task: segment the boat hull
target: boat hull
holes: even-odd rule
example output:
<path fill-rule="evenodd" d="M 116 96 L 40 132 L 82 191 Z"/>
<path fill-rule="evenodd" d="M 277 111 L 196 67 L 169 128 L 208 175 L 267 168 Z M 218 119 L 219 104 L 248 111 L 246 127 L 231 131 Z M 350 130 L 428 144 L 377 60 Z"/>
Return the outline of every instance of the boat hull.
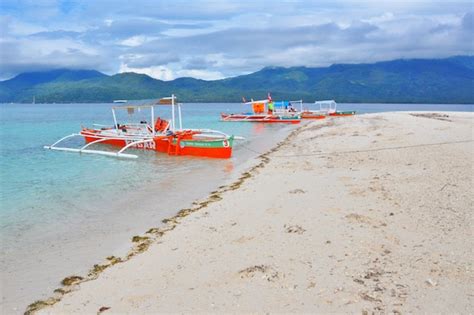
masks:
<path fill-rule="evenodd" d="M 327 117 L 324 115 L 319 113 L 309 112 L 302 112 L 301 115 L 301 119 L 324 119 Z"/>
<path fill-rule="evenodd" d="M 340 111 L 342 112 L 337 112 L 329 113 L 329 116 L 352 116 L 356 114 L 356 112 L 354 111 Z"/>
<path fill-rule="evenodd" d="M 271 115 L 255 115 L 233 114 L 221 114 L 222 121 L 229 122 L 247 122 L 270 123 L 278 123 L 297 124 L 301 122 L 300 118 Z"/>
<path fill-rule="evenodd" d="M 138 149 L 152 150 L 170 155 L 197 156 L 199 157 L 220 158 L 226 159 L 231 157 L 234 137 L 226 139 L 200 139 L 196 134 L 189 134 L 191 135 L 175 136 L 177 135 L 169 136 L 161 135 L 150 138 L 151 142 L 139 143 L 131 146 L 131 148 Z M 84 138 L 86 143 L 90 143 L 104 138 L 100 143 L 119 147 L 125 147 L 136 140 L 130 139 L 123 139 L 115 138 L 105 135 L 101 135 L 101 132 L 96 130 L 84 130 L 80 132 Z"/>

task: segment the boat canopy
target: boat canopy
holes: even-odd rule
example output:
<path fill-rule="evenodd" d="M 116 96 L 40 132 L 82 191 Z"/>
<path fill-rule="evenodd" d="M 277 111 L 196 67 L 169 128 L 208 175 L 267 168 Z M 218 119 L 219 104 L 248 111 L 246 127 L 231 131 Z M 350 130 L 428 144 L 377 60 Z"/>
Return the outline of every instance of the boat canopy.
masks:
<path fill-rule="evenodd" d="M 316 100 L 315 105 L 320 107 L 320 110 L 321 112 L 330 113 L 336 112 L 337 103 L 333 100 L 320 100 L 322 101 L 317 101 Z"/>

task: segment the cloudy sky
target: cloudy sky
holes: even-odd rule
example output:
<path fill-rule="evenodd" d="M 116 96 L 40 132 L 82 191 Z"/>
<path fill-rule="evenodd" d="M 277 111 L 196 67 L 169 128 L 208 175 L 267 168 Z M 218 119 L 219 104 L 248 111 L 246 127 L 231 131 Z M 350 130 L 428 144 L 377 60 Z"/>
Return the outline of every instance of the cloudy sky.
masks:
<path fill-rule="evenodd" d="M 472 55 L 474 51 L 473 38 L 474 0 L 384 0 L 321 0 L 317 1 L 303 0 L 270 1 L 264 0 L 154 0 L 0 0 L 0 79 L 7 79 L 21 72 L 57 68 L 95 69 L 108 74 L 131 71 L 147 74 L 159 79 L 170 80 L 178 77 L 189 76 L 204 79 L 216 79 L 253 72 L 267 66 L 325 66 L 335 63 L 364 63 L 401 58 L 440 58 L 455 55 Z"/>

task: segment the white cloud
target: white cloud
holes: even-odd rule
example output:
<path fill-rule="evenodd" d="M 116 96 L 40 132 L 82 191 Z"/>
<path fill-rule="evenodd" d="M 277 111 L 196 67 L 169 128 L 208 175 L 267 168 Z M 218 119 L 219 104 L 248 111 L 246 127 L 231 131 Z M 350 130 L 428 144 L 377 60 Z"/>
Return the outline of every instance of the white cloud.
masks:
<path fill-rule="evenodd" d="M 174 71 L 167 67 L 163 66 L 154 66 L 139 68 L 130 67 L 127 65 L 122 63 L 120 66 L 119 73 L 130 72 L 145 74 L 149 76 L 157 79 L 164 80 L 166 81 L 175 79 Z"/>
<path fill-rule="evenodd" d="M 191 69 L 193 70 L 182 70 L 176 71 L 176 73 L 175 78 L 180 77 L 190 77 L 199 78 L 205 80 L 212 80 L 223 79 L 224 75 L 220 72 L 219 71 L 199 70 Z"/>
<path fill-rule="evenodd" d="M 133 47 L 139 46 L 150 40 L 146 36 L 142 35 L 136 35 L 138 36 L 133 36 L 121 41 L 120 44 L 123 45 Z"/>

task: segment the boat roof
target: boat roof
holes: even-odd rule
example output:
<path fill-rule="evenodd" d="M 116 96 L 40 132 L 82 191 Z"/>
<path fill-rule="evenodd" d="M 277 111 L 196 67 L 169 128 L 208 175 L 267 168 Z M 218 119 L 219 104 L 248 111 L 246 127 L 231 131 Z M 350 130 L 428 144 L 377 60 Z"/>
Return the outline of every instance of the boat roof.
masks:
<path fill-rule="evenodd" d="M 336 103 L 335 100 L 318 100 L 320 101 L 315 101 L 315 103 Z"/>
<path fill-rule="evenodd" d="M 270 101 L 267 99 L 265 99 L 263 100 L 252 101 L 246 102 L 243 104 L 248 104 L 263 103 L 267 103 Z"/>
<path fill-rule="evenodd" d="M 157 106 L 170 105 L 173 97 L 162 97 L 164 98 L 156 99 L 134 100 L 127 101 L 121 105 L 114 106 L 111 108 L 116 109 L 128 109 L 149 108 Z M 176 106 L 177 104 L 177 97 L 175 96 L 174 97 Z"/>

